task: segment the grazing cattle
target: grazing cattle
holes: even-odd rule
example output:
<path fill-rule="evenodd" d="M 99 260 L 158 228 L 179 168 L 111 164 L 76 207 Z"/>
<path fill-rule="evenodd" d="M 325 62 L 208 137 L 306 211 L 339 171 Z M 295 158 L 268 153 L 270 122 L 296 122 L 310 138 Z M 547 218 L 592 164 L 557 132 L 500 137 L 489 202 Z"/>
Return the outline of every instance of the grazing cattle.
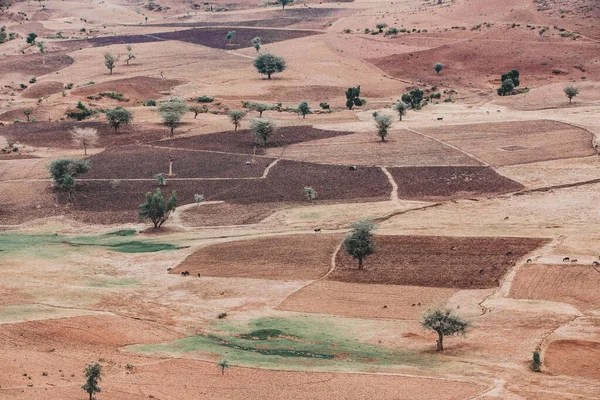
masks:
<path fill-rule="evenodd" d="M 570 258 L 569 257 L 565 257 L 564 259 L 563 257 L 563 262 L 569 262 L 570 260 Z"/>
<path fill-rule="evenodd" d="M 598 261 L 593 261 L 592 265 L 597 266 L 599 266 L 600 264 Z"/>
<path fill-rule="evenodd" d="M 321 228 L 318 228 L 314 229 L 314 232 L 318 233 L 321 232 Z"/>
<path fill-rule="evenodd" d="M 575 263 L 579 260 L 576 259 L 573 259 L 572 258 L 571 263 Z"/>
<path fill-rule="evenodd" d="M 532 262 L 532 259 L 526 259 L 528 260 L 525 262 L 530 263 Z"/>
<path fill-rule="evenodd" d="M 201 277 L 201 274 L 199 273 L 196 275 L 199 277 Z"/>
<path fill-rule="evenodd" d="M 387 305 L 384 305 L 383 308 L 386 309 L 388 308 Z"/>
<path fill-rule="evenodd" d="M 182 276 L 189 276 L 189 271 L 183 271 L 181 272 Z"/>
<path fill-rule="evenodd" d="M 354 171 L 358 169 L 357 168 L 356 166 L 350 166 L 349 169 L 350 171 Z"/>
<path fill-rule="evenodd" d="M 511 251 L 508 252 L 504 255 L 508 256 L 512 256 L 513 254 L 513 252 Z"/>
<path fill-rule="evenodd" d="M 508 216 L 503 219 L 505 220 L 509 220 L 509 217 Z"/>
<path fill-rule="evenodd" d="M 443 120 L 443 117 L 438 117 L 437 119 L 438 121 Z"/>

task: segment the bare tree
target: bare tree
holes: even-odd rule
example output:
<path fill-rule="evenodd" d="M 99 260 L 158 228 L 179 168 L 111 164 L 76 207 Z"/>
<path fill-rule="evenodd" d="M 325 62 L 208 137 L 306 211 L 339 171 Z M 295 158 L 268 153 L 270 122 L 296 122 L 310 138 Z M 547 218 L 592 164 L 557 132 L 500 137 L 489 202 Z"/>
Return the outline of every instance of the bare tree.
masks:
<path fill-rule="evenodd" d="M 97 143 L 99 138 L 97 130 L 94 128 L 83 128 L 75 127 L 71 133 L 72 140 L 76 146 L 83 146 L 84 150 L 84 154 L 87 155 L 87 147 L 94 147 Z"/>

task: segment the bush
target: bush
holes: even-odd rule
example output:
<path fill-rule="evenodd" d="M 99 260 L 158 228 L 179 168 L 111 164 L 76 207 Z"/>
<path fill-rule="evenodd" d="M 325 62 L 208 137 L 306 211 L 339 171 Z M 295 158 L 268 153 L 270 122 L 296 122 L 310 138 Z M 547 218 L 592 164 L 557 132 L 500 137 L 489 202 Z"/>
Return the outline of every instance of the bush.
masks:
<path fill-rule="evenodd" d="M 52 161 L 49 170 L 50 174 L 58 188 L 72 190 L 75 186 L 75 176 L 88 172 L 91 168 L 88 160 L 80 160 L 64 158 Z"/>
<path fill-rule="evenodd" d="M 330 103 L 324 102 L 322 102 L 318 105 L 324 110 L 328 110 L 326 111 L 331 112 L 331 108 L 329 104 Z"/>
<path fill-rule="evenodd" d="M 157 105 L 156 101 L 152 99 L 148 99 L 147 101 L 143 103 L 143 106 L 155 106 Z"/>
<path fill-rule="evenodd" d="M 424 104 L 423 103 L 424 92 L 420 89 L 416 88 L 408 92 L 403 94 L 401 98 L 402 102 L 408 104 L 412 108 L 417 110 L 421 109 Z"/>
<path fill-rule="evenodd" d="M 65 85 L 65 89 L 69 90 L 73 88 L 74 84 L 72 83 L 67 83 L 69 84 Z"/>
<path fill-rule="evenodd" d="M 352 87 L 347 90 L 345 94 L 346 94 L 346 100 L 347 98 L 346 104 L 347 108 L 351 110 L 354 106 L 361 106 L 367 103 L 365 101 L 361 99 L 360 98 L 360 85 L 356 86 L 358 87 Z"/>
<path fill-rule="evenodd" d="M 539 352 L 538 351 L 534 351 L 532 360 L 531 369 L 535 372 L 541 372 L 541 364 L 542 364 Z"/>
<path fill-rule="evenodd" d="M 70 118 L 74 119 L 78 121 L 81 121 L 93 115 L 93 111 L 88 109 L 81 101 L 79 101 L 74 109 L 72 109 L 68 110 L 66 114 L 68 118 Z"/>
<path fill-rule="evenodd" d="M 133 114 L 129 111 L 121 107 L 116 107 L 113 109 L 109 109 L 105 111 L 105 115 L 110 125 L 115 129 L 115 134 L 118 133 L 118 129 L 121 124 L 128 125 L 133 119 Z"/>
<path fill-rule="evenodd" d="M 200 194 L 194 194 L 194 195 L 193 199 L 195 203 L 199 203 L 204 201 L 205 199 L 204 195 Z"/>
<path fill-rule="evenodd" d="M 502 81 L 501 87 L 497 89 L 497 95 L 504 96 L 513 94 L 514 89 L 520 85 L 520 72 L 516 69 L 514 69 L 509 72 L 501 75 L 501 83 Z"/>
<path fill-rule="evenodd" d="M 32 32 L 31 34 L 30 32 L 26 38 L 26 43 L 31 45 L 35 43 L 35 41 L 38 36 L 37 34 Z"/>
<path fill-rule="evenodd" d="M 26 89 L 28 86 L 23 83 L 20 83 L 19 85 L 21 89 Z"/>
<path fill-rule="evenodd" d="M 313 188 L 310 186 L 306 186 L 308 187 L 304 187 L 304 192 L 305 196 L 309 202 L 310 202 L 314 201 L 317 197 L 317 191 Z"/>
<path fill-rule="evenodd" d="M 197 102 L 202 103 L 210 103 L 214 101 L 214 98 L 209 96 L 204 95 L 199 97 L 198 96 Z"/>
<path fill-rule="evenodd" d="M 437 62 L 438 63 L 435 63 L 433 68 L 434 68 L 435 71 L 438 75 L 441 72 L 444 67 L 441 63 Z"/>
<path fill-rule="evenodd" d="M 32 77 L 31 79 L 30 77 L 29 83 L 32 84 L 36 83 L 36 79 L 37 81 L 36 77 Z"/>
<path fill-rule="evenodd" d="M 304 101 L 300 102 L 297 108 L 298 113 L 303 116 L 303 119 L 305 119 L 305 116 L 310 113 L 311 113 L 311 111 L 307 101 Z"/>

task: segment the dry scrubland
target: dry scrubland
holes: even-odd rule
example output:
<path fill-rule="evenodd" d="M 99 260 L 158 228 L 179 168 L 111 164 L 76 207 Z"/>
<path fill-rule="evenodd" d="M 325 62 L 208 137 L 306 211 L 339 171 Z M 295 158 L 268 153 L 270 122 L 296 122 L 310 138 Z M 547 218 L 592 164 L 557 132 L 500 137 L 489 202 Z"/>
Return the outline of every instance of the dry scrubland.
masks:
<path fill-rule="evenodd" d="M 249 0 L 197 3 L 179 0 L 140 2 L 43 0 L 34 2 L 0 0 L 0 28 L 0 100 L 0 399 L 83 399 L 84 365 L 99 362 L 104 373 L 96 399 L 515 399 L 593 399 L 600 393 L 600 246 L 600 162 L 595 149 L 600 131 L 600 8 L 594 0 L 508 0 L 501 3 L 486 0 L 363 2 L 304 1 L 282 7 Z M 157 188 L 156 174 L 168 174 L 170 161 L 173 173 L 160 188 L 167 196 L 177 192 L 177 209 L 160 229 L 153 229 L 136 215 L 146 193 Z M 443 353 L 436 351 L 437 334 L 422 327 L 423 314 L 432 309 L 450 310 L 471 323 L 465 337 L 445 336 Z M 375 253 L 365 258 L 362 271 L 342 244 L 351 222 L 367 218 L 375 221 Z M 260 113 L 250 107 L 237 128 L 226 114 L 251 102 L 268 105 L 262 116 L 276 121 L 278 128 L 265 146 L 254 141 L 250 121 Z M 47 168 L 58 157 L 90 161 L 91 171 L 77 176 L 73 194 L 54 185 Z M 198 111 L 184 113 L 171 134 L 158 110 L 162 102 L 179 97 Z M 284 57 L 288 68 L 268 79 L 253 68 L 253 59 L 262 52 Z M 393 107 L 403 94 L 418 88 L 430 101 L 419 110 L 409 109 L 401 119 Z M 518 95 L 497 96 L 502 74 L 519 69 Z M 104 113 L 118 106 L 130 111 L 134 118 L 113 130 Z M 85 148 L 71 137 L 75 127 L 97 130 L 96 141 Z M 347 110 L 344 91 L 359 84 L 365 104 Z M 376 133 L 374 114 L 392 116 L 385 142 Z M 104 53 L 119 56 L 111 72 L 104 66 Z M 307 100 L 312 111 L 304 117 L 293 110 Z M 66 116 L 85 114 L 78 102 L 92 112 L 80 122 Z M 563 91 L 566 85 L 580 90 L 570 101 Z M 539 372 L 533 372 L 533 352 L 540 355 Z M 305 196 L 308 185 L 318 193 L 312 202 Z M 261 37 L 260 53 L 250 43 L 256 37 Z"/>

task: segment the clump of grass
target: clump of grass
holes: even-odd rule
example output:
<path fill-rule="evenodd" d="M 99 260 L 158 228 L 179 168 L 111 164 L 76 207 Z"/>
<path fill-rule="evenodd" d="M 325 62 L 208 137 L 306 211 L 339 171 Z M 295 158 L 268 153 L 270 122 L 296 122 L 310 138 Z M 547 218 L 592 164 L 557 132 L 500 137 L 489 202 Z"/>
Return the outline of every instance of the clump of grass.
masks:
<path fill-rule="evenodd" d="M 120 237 L 127 236 L 133 236 L 137 234 L 137 231 L 134 229 L 123 229 L 125 230 L 120 230 L 113 232 L 111 232 L 104 235 L 107 236 L 122 236 Z"/>
<path fill-rule="evenodd" d="M 217 318 L 219 319 L 223 319 L 227 317 L 227 313 L 225 312 L 221 312 L 223 313 L 218 314 Z"/>

